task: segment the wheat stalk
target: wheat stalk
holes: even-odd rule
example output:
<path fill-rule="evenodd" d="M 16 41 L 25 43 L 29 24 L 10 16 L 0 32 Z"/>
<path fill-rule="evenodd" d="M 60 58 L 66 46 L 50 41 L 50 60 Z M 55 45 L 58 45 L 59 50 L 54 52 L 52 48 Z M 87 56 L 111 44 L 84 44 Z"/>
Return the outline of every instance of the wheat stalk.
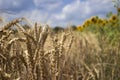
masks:
<path fill-rule="evenodd" d="M 10 22 L 3 26 L 3 27 L 0 31 L 8 30 L 8 29 L 17 23 L 21 22 L 23 19 L 24 18 L 19 18 L 21 19 L 16 19 Z"/>

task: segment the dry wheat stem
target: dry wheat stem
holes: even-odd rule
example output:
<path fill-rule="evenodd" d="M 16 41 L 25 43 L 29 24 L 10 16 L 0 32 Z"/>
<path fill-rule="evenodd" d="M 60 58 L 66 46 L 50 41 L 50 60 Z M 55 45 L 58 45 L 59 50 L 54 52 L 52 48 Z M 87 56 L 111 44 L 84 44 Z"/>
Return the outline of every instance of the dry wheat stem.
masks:
<path fill-rule="evenodd" d="M 17 23 L 21 22 L 23 19 L 21 18 L 17 19 L 16 19 L 10 22 L 4 26 L 3 27 L 0 31 L 8 30 L 8 29 Z"/>

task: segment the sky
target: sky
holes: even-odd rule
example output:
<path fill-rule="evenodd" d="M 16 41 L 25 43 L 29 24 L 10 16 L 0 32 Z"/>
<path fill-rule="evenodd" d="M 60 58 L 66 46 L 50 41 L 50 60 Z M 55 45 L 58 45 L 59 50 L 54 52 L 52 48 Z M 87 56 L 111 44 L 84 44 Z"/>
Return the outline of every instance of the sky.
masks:
<path fill-rule="evenodd" d="M 11 20 L 16 18 L 25 17 L 32 21 L 32 22 L 36 22 L 50 25 L 51 27 L 60 26 L 64 27 L 69 25 L 70 24 L 79 25 L 83 23 L 84 21 L 92 16 L 98 16 L 104 18 L 105 18 L 107 13 L 111 12 L 115 13 L 115 8 L 113 3 L 112 0 L 0 0 L 0 16 L 4 17 L 7 20 Z"/>

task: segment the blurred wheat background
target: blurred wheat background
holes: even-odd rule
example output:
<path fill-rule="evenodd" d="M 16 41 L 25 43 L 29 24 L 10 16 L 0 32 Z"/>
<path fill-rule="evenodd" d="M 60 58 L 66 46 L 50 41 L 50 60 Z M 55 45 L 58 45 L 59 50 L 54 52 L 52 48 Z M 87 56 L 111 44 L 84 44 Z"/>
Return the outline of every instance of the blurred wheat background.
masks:
<path fill-rule="evenodd" d="M 19 18 L 4 24 L 0 29 L 0 80 L 120 80 L 120 26 L 120 9 L 118 6 L 117 10 L 117 14 L 112 14 L 110 15 L 105 19 L 100 18 L 96 16 L 94 16 L 83 23 L 83 25 L 73 26 L 69 26 L 66 28 L 57 27 L 53 28 L 46 24 L 44 25 L 36 23 L 30 23 L 28 19 L 24 18 Z M 1 24 L 2 24 L 4 20 L 1 16 L 0 19 Z"/>

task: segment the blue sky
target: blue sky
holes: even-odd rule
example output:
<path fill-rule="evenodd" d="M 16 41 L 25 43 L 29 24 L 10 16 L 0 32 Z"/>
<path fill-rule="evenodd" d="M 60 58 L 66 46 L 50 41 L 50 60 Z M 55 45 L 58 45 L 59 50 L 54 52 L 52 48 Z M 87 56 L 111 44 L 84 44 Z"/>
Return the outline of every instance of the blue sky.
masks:
<path fill-rule="evenodd" d="M 105 17 L 108 12 L 112 11 L 114 14 L 115 10 L 114 5 L 112 1 L 113 0 L 0 0 L 0 15 L 6 19 L 12 19 L 21 17 L 25 17 L 29 19 L 34 22 L 42 23 L 46 23 L 53 27 L 58 25 L 61 26 L 66 26 L 70 24 L 74 24 L 77 25 L 81 24 L 88 18 L 95 15 L 101 17 Z"/>

